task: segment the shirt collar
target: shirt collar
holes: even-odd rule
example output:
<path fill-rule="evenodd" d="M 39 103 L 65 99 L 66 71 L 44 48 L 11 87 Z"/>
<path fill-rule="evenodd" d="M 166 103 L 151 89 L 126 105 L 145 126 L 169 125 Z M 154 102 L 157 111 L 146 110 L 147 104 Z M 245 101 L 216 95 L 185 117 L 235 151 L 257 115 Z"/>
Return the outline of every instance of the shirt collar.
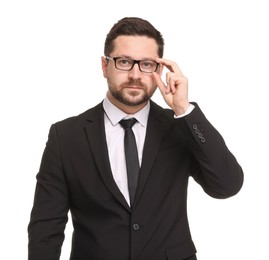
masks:
<path fill-rule="evenodd" d="M 136 118 L 137 121 L 144 127 L 146 127 L 149 113 L 150 107 L 150 102 L 147 103 L 145 107 L 138 111 L 137 113 L 133 114 L 127 114 L 118 108 L 110 102 L 107 96 L 106 96 L 103 102 L 103 107 L 107 116 L 109 120 L 113 126 L 117 124 L 121 120 L 124 118 L 126 119 L 131 118 Z"/>

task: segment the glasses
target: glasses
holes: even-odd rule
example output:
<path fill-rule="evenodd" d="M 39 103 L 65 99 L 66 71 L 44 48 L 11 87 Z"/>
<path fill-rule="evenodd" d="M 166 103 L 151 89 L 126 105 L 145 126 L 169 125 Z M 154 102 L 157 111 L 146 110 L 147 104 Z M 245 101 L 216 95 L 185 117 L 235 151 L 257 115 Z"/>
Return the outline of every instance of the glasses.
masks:
<path fill-rule="evenodd" d="M 132 70 L 135 64 L 138 64 L 139 69 L 141 72 L 150 73 L 154 72 L 158 69 L 159 63 L 156 62 L 152 60 L 133 60 L 128 58 L 120 57 L 112 57 L 106 56 L 106 59 L 115 61 L 114 62 L 115 68 L 122 71 L 128 71 Z"/>

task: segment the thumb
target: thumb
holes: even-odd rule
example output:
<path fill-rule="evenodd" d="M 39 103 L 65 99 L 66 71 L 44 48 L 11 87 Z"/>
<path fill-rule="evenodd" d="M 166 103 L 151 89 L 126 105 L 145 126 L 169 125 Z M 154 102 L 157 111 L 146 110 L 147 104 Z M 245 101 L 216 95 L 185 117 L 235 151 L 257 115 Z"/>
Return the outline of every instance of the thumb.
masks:
<path fill-rule="evenodd" d="M 167 87 L 162 80 L 160 75 L 158 73 L 154 72 L 152 73 L 156 82 L 157 86 L 162 94 L 163 95 L 168 94 L 170 92 Z"/>

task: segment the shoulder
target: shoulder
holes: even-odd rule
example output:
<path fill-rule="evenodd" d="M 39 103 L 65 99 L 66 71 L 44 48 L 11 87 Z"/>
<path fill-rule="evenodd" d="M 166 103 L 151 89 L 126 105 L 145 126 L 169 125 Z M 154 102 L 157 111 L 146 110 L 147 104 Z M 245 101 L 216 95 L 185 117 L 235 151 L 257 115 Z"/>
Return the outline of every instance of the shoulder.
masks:
<path fill-rule="evenodd" d="M 102 115 L 103 111 L 102 102 L 91 108 L 77 115 L 73 116 L 71 116 L 62 120 L 55 122 L 54 125 L 58 127 L 69 127 L 73 125 L 78 125 L 85 122 L 85 121 L 89 121 L 94 120 L 92 119 L 97 117 L 95 116 Z"/>
<path fill-rule="evenodd" d="M 58 136 L 60 136 L 65 137 L 63 136 L 69 137 L 79 135 L 81 135 L 84 130 L 85 124 L 86 126 L 89 122 L 96 120 L 97 117 L 99 120 L 103 119 L 103 109 L 102 102 L 91 108 L 75 116 L 72 116 L 59 121 L 55 122 L 51 125 L 50 131 L 56 132 Z"/>
<path fill-rule="evenodd" d="M 158 105 L 158 104 L 151 100 L 150 103 L 150 114 L 158 117 L 163 117 L 168 119 L 173 118 L 174 113 L 172 109 L 168 108 L 164 108 Z"/>

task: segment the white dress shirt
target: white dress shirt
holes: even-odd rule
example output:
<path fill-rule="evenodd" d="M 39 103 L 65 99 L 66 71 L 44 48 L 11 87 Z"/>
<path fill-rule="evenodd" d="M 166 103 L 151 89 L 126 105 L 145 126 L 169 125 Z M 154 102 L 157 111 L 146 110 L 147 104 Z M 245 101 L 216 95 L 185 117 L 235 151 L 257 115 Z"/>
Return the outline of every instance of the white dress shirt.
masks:
<path fill-rule="evenodd" d="M 148 102 L 146 106 L 135 114 L 128 115 L 118 108 L 112 104 L 106 96 L 103 102 L 103 106 L 105 113 L 104 119 L 106 138 L 108 150 L 110 164 L 114 180 L 129 205 L 130 205 L 130 202 L 128 186 L 126 165 L 124 147 L 124 137 L 125 131 L 119 123 L 123 119 L 136 118 L 137 122 L 132 128 L 134 133 L 137 145 L 139 161 L 141 167 L 143 150 L 146 132 L 149 113 L 150 107 L 150 102 Z M 190 113 L 195 106 L 191 105 L 187 112 L 183 115 L 174 117 L 177 118 L 184 116 Z"/>
<path fill-rule="evenodd" d="M 149 101 L 143 109 L 132 115 L 128 115 L 118 108 L 111 103 L 107 97 L 103 100 L 103 105 L 105 112 L 104 120 L 105 126 L 106 138 L 111 169 L 115 182 L 125 198 L 128 204 L 130 205 L 128 186 L 126 165 L 124 147 L 124 137 L 125 131 L 119 123 L 120 120 L 125 119 L 132 118 L 136 118 L 137 122 L 132 128 L 134 133 L 137 145 L 139 161 L 141 167 L 142 159 L 143 149 L 145 138 L 150 105 Z"/>

